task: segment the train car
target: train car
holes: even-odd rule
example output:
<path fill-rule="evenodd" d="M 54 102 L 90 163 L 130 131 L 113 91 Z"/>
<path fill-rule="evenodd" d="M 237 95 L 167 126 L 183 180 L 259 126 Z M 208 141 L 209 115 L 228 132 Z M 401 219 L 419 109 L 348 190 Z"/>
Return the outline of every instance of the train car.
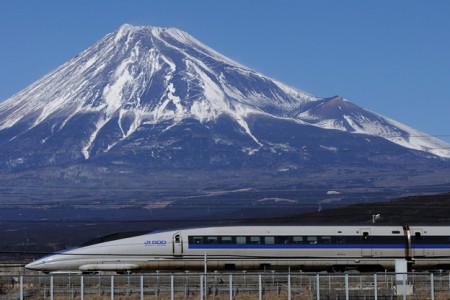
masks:
<path fill-rule="evenodd" d="M 408 239 L 408 247 L 409 252 L 407 256 L 410 261 L 412 268 L 421 269 L 435 269 L 450 270 L 450 227 L 446 226 L 412 226 L 406 230 L 410 235 Z"/>
<path fill-rule="evenodd" d="M 26 269 L 42 271 L 47 273 L 58 272 L 73 272 L 80 273 L 110 271 L 121 272 L 138 272 L 152 270 L 189 270 L 202 269 L 214 270 L 295 269 L 307 271 L 317 271 L 321 270 L 340 271 L 351 269 L 362 271 L 382 271 L 395 269 L 395 259 L 407 259 L 415 268 L 426 268 L 437 265 L 441 266 L 450 265 L 448 255 L 450 244 L 448 227 L 368 226 L 230 226 L 187 229 L 153 233 L 86 246 L 42 258 L 27 265 Z"/>

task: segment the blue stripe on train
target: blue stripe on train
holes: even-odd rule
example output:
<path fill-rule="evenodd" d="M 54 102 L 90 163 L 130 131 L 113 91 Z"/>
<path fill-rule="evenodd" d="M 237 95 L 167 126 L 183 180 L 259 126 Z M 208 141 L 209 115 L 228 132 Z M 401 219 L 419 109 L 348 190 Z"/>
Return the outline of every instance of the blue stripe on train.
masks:
<path fill-rule="evenodd" d="M 405 247 L 404 244 L 367 244 L 363 245 L 359 244 L 189 244 L 189 249 L 349 249 L 372 248 L 383 248 L 400 249 Z"/>
<path fill-rule="evenodd" d="M 423 244 L 421 245 L 412 245 L 412 248 L 415 249 L 446 249 L 450 249 L 450 244 Z"/>
<path fill-rule="evenodd" d="M 189 244 L 189 249 L 401 249 L 405 248 L 405 244 Z M 412 245 L 412 249 L 450 249 L 450 244 L 425 244 L 423 245 Z"/>

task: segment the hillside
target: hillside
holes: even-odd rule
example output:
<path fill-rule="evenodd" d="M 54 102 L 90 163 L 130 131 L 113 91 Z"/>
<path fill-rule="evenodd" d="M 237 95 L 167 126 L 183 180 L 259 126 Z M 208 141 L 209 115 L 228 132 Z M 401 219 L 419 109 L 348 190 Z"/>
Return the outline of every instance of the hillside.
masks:
<path fill-rule="evenodd" d="M 279 218 L 274 218 L 267 222 L 275 224 L 330 225 L 372 224 L 373 219 L 373 215 L 380 214 L 380 218 L 376 220 L 376 224 L 381 225 L 397 225 L 401 224 L 416 225 L 450 225 L 450 192 L 445 194 L 421 196 L 414 196 L 397 199 L 385 202 L 380 202 L 359 204 L 336 208 L 313 213 L 301 214 L 294 214 Z"/>
<path fill-rule="evenodd" d="M 260 225 L 272 224 L 277 225 L 372 225 L 372 215 L 380 214 L 381 218 L 376 221 L 376 225 L 450 225 L 450 192 L 446 194 L 408 197 L 385 202 L 370 203 L 354 205 L 340 208 L 325 210 L 321 212 L 300 214 L 291 214 L 286 216 L 273 218 L 263 218 L 257 217 L 245 219 L 240 219 L 235 216 L 218 216 L 209 219 L 203 218 L 178 220 L 174 217 L 163 220 L 150 219 L 146 221 L 137 217 L 135 221 L 99 221 L 95 223 L 87 221 L 67 221 L 63 220 L 50 222 L 42 221 L 26 222 L 11 224 L 0 223 L 2 233 L 4 238 L 0 240 L 0 261 L 4 262 L 29 260 L 38 257 L 66 248 L 74 247 L 92 239 L 111 234 L 135 231 L 150 231 L 155 229 L 162 230 L 172 228 L 195 227 L 203 226 L 247 224 Z"/>

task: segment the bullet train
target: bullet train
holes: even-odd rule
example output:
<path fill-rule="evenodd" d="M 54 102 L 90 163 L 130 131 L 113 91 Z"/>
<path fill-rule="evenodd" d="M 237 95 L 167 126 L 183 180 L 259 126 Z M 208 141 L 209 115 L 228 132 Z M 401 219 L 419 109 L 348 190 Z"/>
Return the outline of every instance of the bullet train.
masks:
<path fill-rule="evenodd" d="M 333 271 L 343 271 L 352 269 L 362 271 L 377 271 L 394 270 L 396 259 L 406 260 L 410 269 L 450 269 L 450 227 L 438 226 L 272 226 L 228 226 L 185 229 L 152 233 L 99 243 L 61 252 L 37 260 L 27 265 L 27 269 L 51 273 L 84 273 L 113 272 L 122 273 L 155 270 L 237 270 L 274 269 L 314 271 L 324 270 Z"/>

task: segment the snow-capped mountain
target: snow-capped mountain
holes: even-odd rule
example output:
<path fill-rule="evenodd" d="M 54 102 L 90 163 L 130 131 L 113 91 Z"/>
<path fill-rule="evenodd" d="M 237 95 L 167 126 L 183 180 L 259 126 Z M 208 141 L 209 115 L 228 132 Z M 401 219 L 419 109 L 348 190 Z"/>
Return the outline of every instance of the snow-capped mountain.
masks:
<path fill-rule="evenodd" d="M 83 156 L 87 159 L 100 131 L 111 122 L 118 126 L 121 133 L 102 150 L 108 151 L 118 142 L 130 136 L 143 124 L 156 124 L 170 120 L 172 126 L 183 120 L 192 118 L 203 123 L 214 120 L 224 114 L 231 117 L 260 145 L 249 129 L 245 119 L 249 114 L 260 113 L 268 113 L 283 117 L 288 117 L 298 110 L 305 103 L 316 100 L 316 98 L 286 86 L 245 68 L 208 48 L 184 32 L 173 28 L 141 27 L 124 25 L 116 31 L 108 35 L 99 42 L 53 72 L 0 105 L 0 130 L 8 129 L 23 123 L 26 131 L 48 122 L 52 123 L 52 129 L 49 136 L 61 131 L 76 117 L 85 114 L 96 114 L 92 121 L 92 128 L 83 139 L 84 146 L 82 150 Z M 44 144 L 48 137 L 41 140 Z"/>
<path fill-rule="evenodd" d="M 320 98 L 285 85 L 247 68 L 216 52 L 179 29 L 124 25 L 77 56 L 9 99 L 0 104 L 0 165 L 5 172 L 38 168 L 53 168 L 68 169 L 74 166 L 96 166 L 96 170 L 117 168 L 121 172 L 144 173 L 149 170 L 173 168 L 182 170 L 219 169 L 246 169 L 249 173 L 254 168 L 270 173 L 278 173 L 327 168 L 355 167 L 364 168 L 404 164 L 431 168 L 450 157 L 449 145 L 437 139 L 377 114 L 366 110 L 340 97 Z"/>

